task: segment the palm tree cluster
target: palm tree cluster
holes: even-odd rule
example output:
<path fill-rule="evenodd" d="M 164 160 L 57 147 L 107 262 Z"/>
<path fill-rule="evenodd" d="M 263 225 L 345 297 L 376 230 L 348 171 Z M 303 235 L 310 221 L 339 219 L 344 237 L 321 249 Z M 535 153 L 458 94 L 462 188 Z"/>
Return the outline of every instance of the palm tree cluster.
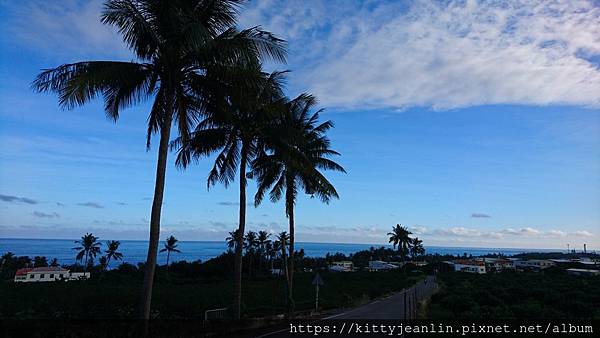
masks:
<path fill-rule="evenodd" d="M 153 284 L 157 258 L 167 162 L 169 149 L 177 152 L 176 164 L 182 168 L 211 154 L 217 154 L 214 165 L 208 176 L 208 187 L 218 183 L 228 186 L 238 178 L 239 194 L 239 234 L 245 234 L 246 210 L 246 189 L 249 179 L 254 179 L 259 187 L 253 202 L 257 206 L 267 193 L 273 202 L 283 198 L 289 225 L 287 285 L 292 300 L 294 264 L 295 204 L 300 191 L 326 202 L 338 196 L 336 190 L 320 171 L 325 170 L 345 171 L 329 157 L 339 154 L 331 149 L 326 133 L 333 125 L 331 121 L 320 122 L 315 97 L 305 93 L 291 99 L 284 94 L 285 71 L 264 72 L 261 65 L 266 61 L 285 63 L 287 50 L 285 41 L 258 27 L 238 30 L 236 24 L 242 0 L 107 0 L 100 18 L 103 23 L 117 28 L 134 56 L 133 61 L 83 61 L 45 70 L 37 76 L 31 87 L 40 92 L 58 93 L 60 106 L 69 109 L 83 105 L 99 96 L 103 98 L 105 113 L 110 120 L 117 121 L 122 110 L 146 100 L 152 101 L 148 117 L 146 144 L 150 150 L 152 136 L 159 135 L 155 185 L 150 217 L 150 232 L 139 315 L 139 319 L 149 319 Z M 241 316 L 242 255 L 244 250 L 260 250 L 255 246 L 244 246 L 244 236 L 233 236 L 235 242 L 230 248 L 235 251 L 233 308 L 235 319 Z M 80 244 L 87 263 L 95 258 L 97 246 Z M 176 134 L 175 140 L 171 138 L 173 126 Z"/>
<path fill-rule="evenodd" d="M 398 224 L 392 228 L 392 231 L 388 233 L 389 239 L 389 243 L 393 244 L 394 249 L 398 248 L 398 252 L 404 264 L 409 254 L 413 259 L 425 253 L 425 251 L 422 240 L 417 237 L 411 238 L 412 233 L 405 227 Z"/>
<path fill-rule="evenodd" d="M 272 234 L 267 231 L 261 230 L 257 232 L 253 231 L 248 231 L 243 238 L 243 256 L 245 271 L 251 276 L 254 272 L 270 273 L 274 270 L 275 264 L 283 271 L 288 271 L 287 266 L 290 263 L 288 259 L 289 254 L 290 238 L 289 234 L 285 231 L 278 234 Z M 226 240 L 229 253 L 235 253 L 234 249 L 237 244 L 237 237 L 238 229 L 230 232 Z M 303 256 L 303 251 L 300 252 L 296 251 L 295 256 L 299 254 Z M 288 272 L 284 274 L 287 283 Z"/>
<path fill-rule="evenodd" d="M 90 233 L 86 233 L 80 240 L 74 241 L 78 246 L 72 249 L 77 251 L 76 260 L 80 262 L 84 260 L 84 270 L 86 270 L 94 265 L 94 261 L 97 255 L 101 254 L 101 247 L 102 243 L 99 242 L 99 238 Z M 100 256 L 99 263 L 103 270 L 109 266 L 111 260 L 122 260 L 123 254 L 119 252 L 120 241 L 111 240 L 106 243 L 107 249 L 104 256 Z M 56 259 L 51 263 L 57 265 Z"/>

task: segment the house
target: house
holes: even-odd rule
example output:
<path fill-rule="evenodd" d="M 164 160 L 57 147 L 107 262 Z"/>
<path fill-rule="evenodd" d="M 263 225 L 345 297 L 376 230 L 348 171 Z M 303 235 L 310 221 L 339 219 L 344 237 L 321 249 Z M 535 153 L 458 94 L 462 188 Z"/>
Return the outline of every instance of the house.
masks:
<path fill-rule="evenodd" d="M 532 259 L 528 260 L 520 260 L 514 261 L 515 268 L 523 270 L 542 270 L 550 267 L 555 266 L 556 263 L 550 260 Z"/>
<path fill-rule="evenodd" d="M 91 276 L 89 272 L 71 272 L 67 269 L 60 267 L 38 267 L 36 268 L 23 268 L 17 270 L 14 278 L 14 282 L 44 282 L 63 281 L 87 279 Z"/>
<path fill-rule="evenodd" d="M 585 269 L 571 268 L 566 270 L 568 275 L 581 276 L 600 276 L 600 270 Z"/>
<path fill-rule="evenodd" d="M 338 261 L 336 262 L 332 262 L 329 266 L 329 270 L 333 272 L 351 272 L 354 270 L 353 263 L 350 261 Z"/>
<path fill-rule="evenodd" d="M 462 259 L 453 261 L 454 267 L 454 271 L 466 272 L 480 274 L 485 274 L 486 272 L 485 262 L 480 260 Z"/>
<path fill-rule="evenodd" d="M 485 264 L 486 270 L 486 271 L 491 272 L 498 272 L 506 270 L 511 270 L 515 269 L 514 262 L 511 260 L 503 258 L 484 258 L 483 260 Z"/>
<path fill-rule="evenodd" d="M 398 267 L 397 265 L 390 263 L 382 261 L 369 261 L 369 271 L 373 271 L 390 270 L 397 269 Z"/>

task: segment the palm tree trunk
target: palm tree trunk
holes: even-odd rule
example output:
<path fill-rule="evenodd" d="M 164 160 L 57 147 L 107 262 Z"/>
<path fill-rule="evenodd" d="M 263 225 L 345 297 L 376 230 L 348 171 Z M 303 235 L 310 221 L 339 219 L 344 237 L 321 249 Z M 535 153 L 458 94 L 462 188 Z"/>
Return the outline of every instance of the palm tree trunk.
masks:
<path fill-rule="evenodd" d="M 242 264 L 243 244 L 245 229 L 246 199 L 246 168 L 247 164 L 248 150 L 246 142 L 243 142 L 241 151 L 241 155 L 239 173 L 239 222 L 237 244 L 235 251 L 234 276 L 234 297 L 233 301 L 234 319 L 241 319 L 242 278 Z"/>
<path fill-rule="evenodd" d="M 160 232 L 160 224 L 165 182 L 165 178 L 171 125 L 171 115 L 169 112 L 161 127 L 161 133 L 157 164 L 154 197 L 151 211 L 149 244 L 144 274 L 141 304 L 140 306 L 139 319 L 146 320 L 150 319 L 150 311 L 153 285 L 157 256 Z"/>
<path fill-rule="evenodd" d="M 169 265 L 170 256 L 170 252 L 168 249 L 167 257 L 166 268 L 166 269 L 168 273 Z"/>
<path fill-rule="evenodd" d="M 295 233 L 294 224 L 294 203 L 293 198 L 292 191 L 289 186 L 292 183 L 288 183 L 288 188 L 286 190 L 286 207 L 288 215 L 289 224 L 290 240 L 289 250 L 288 279 L 288 285 L 289 313 L 292 317 L 295 305 L 293 298 L 293 287 L 294 265 L 294 246 L 295 242 L 294 231 Z M 287 181 L 289 182 L 289 178 Z"/>

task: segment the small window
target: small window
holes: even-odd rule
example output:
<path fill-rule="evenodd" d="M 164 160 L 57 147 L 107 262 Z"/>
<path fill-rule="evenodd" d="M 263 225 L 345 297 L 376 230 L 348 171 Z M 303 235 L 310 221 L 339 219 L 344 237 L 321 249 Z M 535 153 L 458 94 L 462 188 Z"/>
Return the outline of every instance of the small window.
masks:
<path fill-rule="evenodd" d="M 49 278 L 54 278 L 54 274 L 50 274 Z"/>
<path fill-rule="evenodd" d="M 32 274 L 28 276 L 30 277 L 28 278 L 33 279 L 34 277 L 34 275 Z"/>
<path fill-rule="evenodd" d="M 41 274 L 40 277 L 41 279 L 45 278 L 45 274 Z"/>

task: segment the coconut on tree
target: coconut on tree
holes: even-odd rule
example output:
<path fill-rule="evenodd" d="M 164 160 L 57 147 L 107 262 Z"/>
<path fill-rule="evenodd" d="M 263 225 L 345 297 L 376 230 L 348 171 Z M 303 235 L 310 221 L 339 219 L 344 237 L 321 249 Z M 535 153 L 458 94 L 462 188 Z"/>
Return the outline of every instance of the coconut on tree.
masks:
<path fill-rule="evenodd" d="M 117 29 L 133 54 L 132 61 L 88 61 L 66 64 L 41 72 L 31 86 L 39 92 L 53 92 L 58 94 L 60 107 L 69 109 L 86 104 L 97 97 L 103 97 L 105 112 L 109 120 L 117 121 L 122 110 L 148 100 L 153 101 L 148 116 L 146 144 L 149 150 L 152 135 L 158 134 L 159 138 L 154 195 L 151 209 L 149 245 L 145 267 L 139 318 L 146 320 L 150 318 L 150 307 L 160 232 L 160 223 L 163 200 L 168 151 L 173 125 L 180 139 L 186 140 L 203 112 L 207 89 L 213 85 L 214 75 L 210 80 L 206 74 L 218 72 L 226 66 L 243 64 L 246 60 L 269 59 L 277 61 L 285 61 L 286 50 L 284 41 L 256 27 L 239 31 L 235 28 L 240 0 L 111 0 L 105 2 L 101 16 L 101 22 Z"/>

